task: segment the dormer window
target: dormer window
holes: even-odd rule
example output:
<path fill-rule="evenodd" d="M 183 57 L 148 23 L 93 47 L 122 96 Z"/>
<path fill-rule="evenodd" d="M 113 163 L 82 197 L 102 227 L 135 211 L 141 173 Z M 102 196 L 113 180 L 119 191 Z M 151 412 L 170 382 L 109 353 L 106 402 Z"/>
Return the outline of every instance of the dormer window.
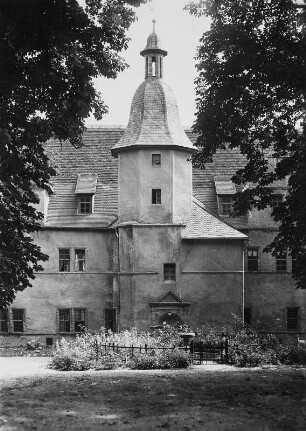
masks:
<path fill-rule="evenodd" d="M 220 206 L 220 214 L 225 216 L 229 216 L 232 212 L 233 211 L 233 207 L 234 201 L 233 196 L 219 196 Z"/>
<path fill-rule="evenodd" d="M 78 198 L 78 213 L 81 214 L 90 214 L 93 212 L 92 209 L 92 202 L 93 196 L 84 194 L 85 195 L 79 195 Z"/>
<path fill-rule="evenodd" d="M 98 174 L 78 174 L 78 177 L 75 192 L 77 196 L 77 200 L 78 204 L 77 209 L 78 214 L 89 214 L 93 213 L 93 208 L 94 196 L 96 189 Z"/>
<path fill-rule="evenodd" d="M 234 198 L 235 193 L 236 195 L 236 190 L 235 186 L 228 178 L 218 177 L 214 179 L 218 200 L 219 214 L 223 216 L 228 216 L 233 212 Z"/>
<path fill-rule="evenodd" d="M 273 210 L 280 207 L 283 201 L 283 195 L 279 194 L 274 194 L 272 198 L 272 208 Z"/>

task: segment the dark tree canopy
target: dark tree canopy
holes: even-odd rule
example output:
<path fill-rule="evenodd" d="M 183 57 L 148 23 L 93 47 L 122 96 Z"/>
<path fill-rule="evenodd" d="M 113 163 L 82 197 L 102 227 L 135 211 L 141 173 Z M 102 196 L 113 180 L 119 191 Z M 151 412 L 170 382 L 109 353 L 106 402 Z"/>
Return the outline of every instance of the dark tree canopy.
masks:
<path fill-rule="evenodd" d="M 284 203 L 273 212 L 274 219 L 279 222 L 279 231 L 275 239 L 265 250 L 277 255 L 287 249 L 291 255 L 297 259 L 293 274 L 297 287 L 306 288 L 306 172 L 305 113 L 306 78 L 305 9 L 296 7 L 291 0 L 208 0 L 204 2 L 190 2 L 188 8 L 190 13 L 198 16 L 205 15 L 211 17 L 211 28 L 201 38 L 197 56 L 197 66 L 198 76 L 195 81 L 197 102 L 196 120 L 193 128 L 198 135 L 197 144 L 201 150 L 194 158 L 194 165 L 203 168 L 212 158 L 218 148 L 239 148 L 246 159 L 245 168 L 237 171 L 232 180 L 243 189 L 236 195 L 235 214 L 239 215 L 252 208 L 262 209 L 272 204 L 273 182 L 288 178 L 288 191 Z M 304 122 L 303 130 L 297 130 L 297 123 Z M 272 167 L 268 155 L 273 157 L 276 162 Z"/>
<path fill-rule="evenodd" d="M 30 279 L 35 278 L 35 272 L 43 269 L 38 261 L 46 261 L 47 257 L 33 241 L 31 234 L 40 230 L 42 215 L 32 206 L 38 203 L 37 195 L 31 190 L 34 185 L 51 193 L 49 182 L 54 172 L 44 151 L 43 144 L 50 138 L 69 140 L 73 146 L 80 146 L 85 120 L 92 111 L 97 120 L 108 110 L 93 85 L 93 79 L 99 75 L 113 78 L 127 66 L 118 53 L 127 47 L 126 31 L 135 18 L 133 6 L 138 6 L 142 0 L 84 0 L 84 8 L 75 0 L 0 0 L 0 209 L 0 307 L 6 307 L 14 300 L 16 292 L 31 286 Z"/>

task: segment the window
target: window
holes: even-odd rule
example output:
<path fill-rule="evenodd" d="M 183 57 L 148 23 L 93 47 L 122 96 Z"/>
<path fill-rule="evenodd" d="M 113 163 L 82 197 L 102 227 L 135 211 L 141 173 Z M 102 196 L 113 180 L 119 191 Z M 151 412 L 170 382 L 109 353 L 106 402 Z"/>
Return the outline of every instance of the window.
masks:
<path fill-rule="evenodd" d="M 248 325 L 252 324 L 251 323 L 251 307 L 245 307 L 244 310 L 244 323 Z"/>
<path fill-rule="evenodd" d="M 161 164 L 161 155 L 159 154 L 152 154 L 152 166 L 160 166 Z"/>
<path fill-rule="evenodd" d="M 299 308 L 297 307 L 288 307 L 287 310 L 287 330 L 298 330 L 299 324 Z"/>
<path fill-rule="evenodd" d="M 106 330 L 110 330 L 113 332 L 117 331 L 116 330 L 116 309 L 105 309 L 105 326 Z"/>
<path fill-rule="evenodd" d="M 287 257 L 286 252 L 282 252 L 284 253 L 280 253 L 276 258 L 276 271 L 279 272 L 285 272 L 287 269 Z"/>
<path fill-rule="evenodd" d="M 76 249 L 75 252 L 75 271 L 80 272 L 86 271 L 85 270 L 85 249 Z"/>
<path fill-rule="evenodd" d="M 12 318 L 13 328 L 13 332 L 23 332 L 24 330 L 24 310 L 22 309 L 13 309 L 12 312 Z"/>
<path fill-rule="evenodd" d="M 175 281 L 176 279 L 176 265 L 173 263 L 166 263 L 168 264 L 164 264 L 164 281 Z"/>
<path fill-rule="evenodd" d="M 84 332 L 86 325 L 86 309 L 80 308 L 73 309 L 58 309 L 59 321 L 59 333 L 67 333 Z"/>
<path fill-rule="evenodd" d="M 295 272 L 297 269 L 297 253 L 292 253 L 291 257 L 292 259 L 292 272 Z"/>
<path fill-rule="evenodd" d="M 85 332 L 85 309 L 76 309 L 74 310 L 75 318 L 75 332 Z"/>
<path fill-rule="evenodd" d="M 161 204 L 161 189 L 152 189 L 152 204 Z"/>
<path fill-rule="evenodd" d="M 70 332 L 70 319 L 71 321 L 70 314 L 70 310 L 68 309 L 60 309 L 59 312 L 59 332 Z"/>
<path fill-rule="evenodd" d="M 79 195 L 78 198 L 78 213 L 81 214 L 88 214 L 92 213 L 92 196 L 90 195 Z"/>
<path fill-rule="evenodd" d="M 273 210 L 279 207 L 283 201 L 283 196 L 279 194 L 274 194 L 272 198 L 272 208 Z"/>
<path fill-rule="evenodd" d="M 223 215 L 230 215 L 233 209 L 233 205 L 234 201 L 232 196 L 221 196 L 219 197 L 220 201 L 220 214 Z"/>
<path fill-rule="evenodd" d="M 248 271 L 258 271 L 258 249 L 256 248 L 249 248 L 247 251 L 247 265 Z"/>
<path fill-rule="evenodd" d="M 69 272 L 70 270 L 70 249 L 59 249 L 59 271 L 62 272 Z"/>
<path fill-rule="evenodd" d="M 1 310 L 0 308 L 0 332 L 7 333 L 9 328 L 8 310 Z"/>

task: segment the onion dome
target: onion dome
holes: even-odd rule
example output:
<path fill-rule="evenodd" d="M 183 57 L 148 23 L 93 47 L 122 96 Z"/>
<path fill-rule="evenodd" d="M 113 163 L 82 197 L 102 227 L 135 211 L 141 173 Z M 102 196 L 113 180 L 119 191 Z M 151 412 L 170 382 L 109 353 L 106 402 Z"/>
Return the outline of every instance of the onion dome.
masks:
<path fill-rule="evenodd" d="M 153 21 L 153 31 L 148 38 L 146 48 L 140 54 L 145 57 L 145 79 L 141 85 L 137 89 L 132 101 L 129 122 L 126 130 L 124 134 L 117 144 L 112 149 L 112 154 L 117 157 L 118 152 L 125 151 L 130 149 L 154 147 L 167 148 L 174 148 L 192 152 L 196 150 L 192 143 L 187 136 L 181 124 L 179 117 L 178 108 L 175 97 L 171 89 L 162 79 L 163 71 L 163 59 L 168 53 L 160 48 L 160 41 L 155 31 L 155 21 Z"/>

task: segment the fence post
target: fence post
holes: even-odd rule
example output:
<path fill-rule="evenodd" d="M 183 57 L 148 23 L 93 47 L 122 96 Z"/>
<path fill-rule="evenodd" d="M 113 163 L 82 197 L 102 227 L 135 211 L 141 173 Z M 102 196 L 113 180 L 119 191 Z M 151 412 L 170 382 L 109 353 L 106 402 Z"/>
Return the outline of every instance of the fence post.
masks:
<path fill-rule="evenodd" d="M 99 354 L 98 349 L 98 342 L 96 337 L 95 339 L 95 349 L 96 357 L 96 361 L 98 361 L 98 352 Z"/>
<path fill-rule="evenodd" d="M 145 344 L 145 352 L 147 355 L 147 344 Z"/>
<path fill-rule="evenodd" d="M 131 348 L 132 350 L 132 358 L 133 356 L 133 352 L 134 348 L 132 344 Z"/>

